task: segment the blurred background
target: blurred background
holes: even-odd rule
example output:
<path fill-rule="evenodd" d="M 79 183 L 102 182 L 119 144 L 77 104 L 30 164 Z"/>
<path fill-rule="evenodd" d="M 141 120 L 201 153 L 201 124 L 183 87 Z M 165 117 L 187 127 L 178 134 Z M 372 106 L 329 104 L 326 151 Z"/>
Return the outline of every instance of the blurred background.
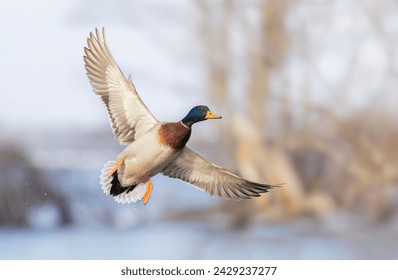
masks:
<path fill-rule="evenodd" d="M 361 1 L 347 0 L 263 0 L 117 1 L 66 1 L 56 0 L 18 1 L 0 0 L 1 61 L 0 146 L 0 259 L 398 259 L 398 91 L 398 2 L 394 0 Z M 253 181 L 285 184 L 258 198 L 248 201 L 227 201 L 212 197 L 182 182 L 159 175 L 155 177 L 152 198 L 145 207 L 141 203 L 122 205 L 102 193 L 99 183 L 100 170 L 105 162 L 114 158 L 124 148 L 114 141 L 104 104 L 92 91 L 85 73 L 82 56 L 88 33 L 103 25 L 106 29 L 108 44 L 125 75 L 130 73 L 143 100 L 158 119 L 168 121 L 181 119 L 193 105 L 206 104 L 224 119 L 195 125 L 190 144 L 192 148 L 214 162 L 228 168 Z"/>

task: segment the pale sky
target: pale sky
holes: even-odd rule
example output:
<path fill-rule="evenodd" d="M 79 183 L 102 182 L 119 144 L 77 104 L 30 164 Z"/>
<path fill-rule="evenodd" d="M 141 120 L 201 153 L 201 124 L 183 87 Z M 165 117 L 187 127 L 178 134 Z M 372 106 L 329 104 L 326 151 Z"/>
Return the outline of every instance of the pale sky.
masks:
<path fill-rule="evenodd" d="M 177 16 L 175 20 L 158 18 L 159 27 L 151 25 L 144 17 L 138 17 L 136 25 L 115 20 L 110 22 L 107 12 L 110 5 L 103 4 L 101 9 L 89 10 L 90 2 L 41 0 L 35 1 L 2 1 L 1 3 L 0 31 L 2 44 L 0 46 L 1 76 L 2 84 L 0 110 L 0 126 L 22 129 L 26 128 L 31 129 L 45 127 L 67 127 L 94 128 L 108 125 L 106 112 L 100 99 L 92 92 L 86 76 L 82 58 L 87 36 L 96 27 L 105 26 L 109 46 L 125 75 L 131 73 L 137 89 L 145 103 L 159 119 L 170 118 L 182 118 L 190 106 L 207 100 L 204 91 L 193 77 L 201 78 L 198 69 L 184 50 L 189 41 L 189 36 L 185 36 L 183 26 L 176 24 Z M 141 1 L 135 1 L 136 5 L 149 16 L 156 16 L 152 13 L 151 3 L 145 4 Z M 181 15 L 186 14 L 190 8 L 179 4 Z M 164 106 L 173 101 L 174 106 Z M 122 2 L 114 1 L 116 5 Z"/>
<path fill-rule="evenodd" d="M 2 88 L 0 92 L 0 128 L 10 129 L 71 128 L 89 129 L 109 126 L 105 110 L 99 98 L 93 94 L 84 70 L 82 57 L 87 35 L 97 27 L 105 26 L 109 47 L 125 75 L 131 74 L 140 95 L 155 116 L 162 120 L 174 120 L 182 118 L 193 105 L 208 103 L 203 67 L 199 53 L 201 36 L 196 25 L 199 17 L 194 1 L 93 1 L 73 1 L 51 0 L 21 1 L 0 0 L 0 30 L 1 38 L 0 73 Z M 294 41 L 303 26 L 309 28 L 302 48 L 309 47 L 320 50 L 316 53 L 310 53 L 315 66 L 310 72 L 311 76 L 305 76 L 305 66 L 302 62 L 305 49 L 300 49 L 300 44 L 294 45 L 285 68 L 287 81 L 291 86 L 288 93 L 294 95 L 310 78 L 311 97 L 333 105 L 334 100 L 333 89 L 338 87 L 348 76 L 352 84 L 347 90 L 349 102 L 360 103 L 367 98 L 374 98 L 386 90 L 385 83 L 392 83 L 388 89 L 396 89 L 396 82 L 388 78 L 388 63 L 390 59 L 398 60 L 386 53 L 387 46 L 379 37 L 388 34 L 394 34 L 398 28 L 398 17 L 388 16 L 381 17 L 386 26 L 381 34 L 360 9 L 350 9 L 356 1 L 334 1 L 332 7 L 324 6 L 318 2 L 313 5 L 303 1 L 290 16 L 287 25 Z M 353 56 L 357 63 L 355 69 L 349 68 Z M 237 73 L 238 78 L 246 73 Z M 244 98 L 245 92 L 238 92 Z M 355 38 L 356 45 L 351 45 Z"/>

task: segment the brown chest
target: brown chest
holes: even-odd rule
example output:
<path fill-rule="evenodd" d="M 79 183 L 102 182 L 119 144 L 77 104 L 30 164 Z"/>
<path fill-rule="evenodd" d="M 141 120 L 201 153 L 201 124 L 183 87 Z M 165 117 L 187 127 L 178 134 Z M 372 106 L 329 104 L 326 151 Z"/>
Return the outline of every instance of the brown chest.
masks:
<path fill-rule="evenodd" d="M 189 129 L 184 126 L 179 122 L 175 122 L 173 123 L 165 123 L 161 125 L 158 131 L 158 139 L 160 144 L 171 147 L 172 148 L 177 151 L 183 149 L 185 145 L 189 139 L 191 134 L 191 129 Z"/>

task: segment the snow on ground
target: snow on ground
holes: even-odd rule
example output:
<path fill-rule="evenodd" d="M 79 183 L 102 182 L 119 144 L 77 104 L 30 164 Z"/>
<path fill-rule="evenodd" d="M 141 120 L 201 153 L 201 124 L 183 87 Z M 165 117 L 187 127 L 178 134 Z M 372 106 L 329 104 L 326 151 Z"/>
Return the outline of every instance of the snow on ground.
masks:
<path fill-rule="evenodd" d="M 126 229 L 107 227 L 75 227 L 52 230 L 0 230 L 0 259 L 398 259 L 397 223 L 394 229 L 385 226 L 381 229 L 360 227 L 353 230 L 337 232 L 325 225 L 307 221 L 279 224 L 270 224 L 251 227 L 245 230 L 236 231 L 220 230 L 216 225 L 203 222 L 187 222 L 154 221 Z M 395 234 L 391 235 L 391 230 L 395 230 Z"/>

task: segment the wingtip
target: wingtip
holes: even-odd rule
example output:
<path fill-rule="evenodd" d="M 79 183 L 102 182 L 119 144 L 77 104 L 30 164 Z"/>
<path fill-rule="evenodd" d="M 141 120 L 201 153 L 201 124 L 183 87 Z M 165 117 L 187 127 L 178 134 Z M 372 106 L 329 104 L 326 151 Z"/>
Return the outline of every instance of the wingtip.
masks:
<path fill-rule="evenodd" d="M 94 31 L 95 32 L 90 32 L 88 37 L 87 39 L 88 41 L 91 40 L 101 41 L 101 39 L 105 40 L 105 27 L 100 28 L 96 27 Z M 100 31 L 101 29 L 101 33 Z M 102 37 L 101 35 L 102 33 Z"/>
<path fill-rule="evenodd" d="M 102 28 L 98 28 L 98 27 L 95 28 L 95 32 L 97 40 L 101 41 L 99 40 L 103 39 L 101 40 L 105 41 L 105 27 L 103 26 Z M 102 33 L 102 37 L 101 35 Z"/>
<path fill-rule="evenodd" d="M 269 185 L 272 187 L 270 188 L 279 187 L 283 187 L 285 184 L 285 182 L 280 182 L 282 183 L 278 183 L 274 185 Z"/>
<path fill-rule="evenodd" d="M 98 41 L 100 40 L 101 36 L 99 31 L 98 28 L 95 28 L 96 37 Z"/>

